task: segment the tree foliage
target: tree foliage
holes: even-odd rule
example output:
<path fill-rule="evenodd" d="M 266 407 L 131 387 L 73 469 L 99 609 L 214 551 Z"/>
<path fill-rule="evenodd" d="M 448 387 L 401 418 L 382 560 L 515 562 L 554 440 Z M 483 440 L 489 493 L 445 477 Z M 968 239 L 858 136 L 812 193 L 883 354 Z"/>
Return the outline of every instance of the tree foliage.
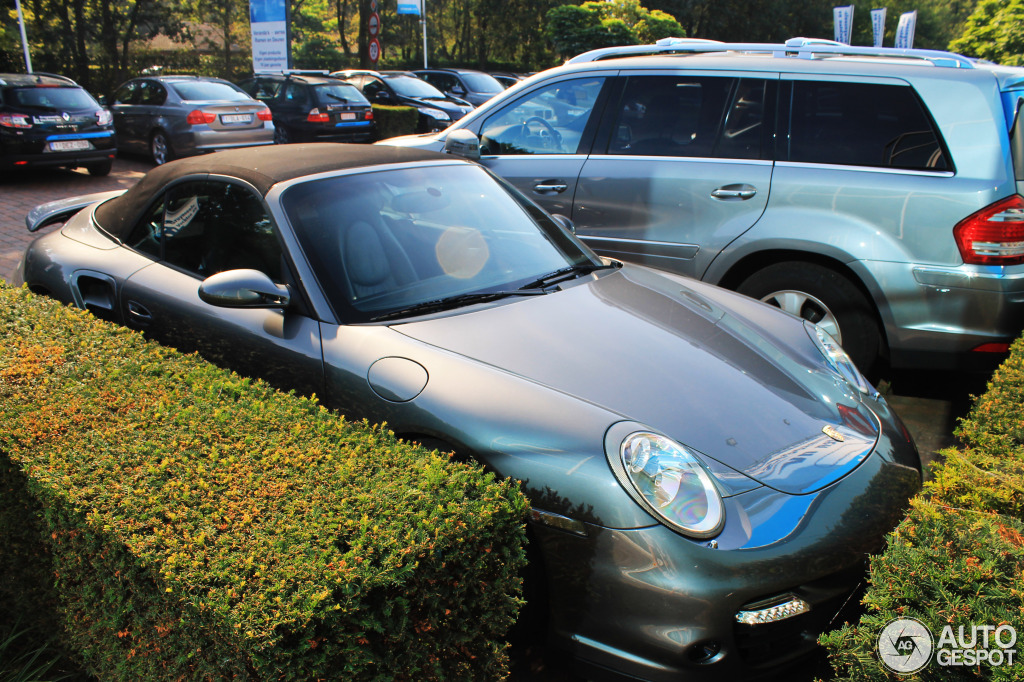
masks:
<path fill-rule="evenodd" d="M 960 36 L 949 44 L 949 50 L 1007 65 L 1024 66 L 1024 0 L 982 0 L 966 22 Z"/>
<path fill-rule="evenodd" d="M 592 49 L 640 43 L 649 43 L 664 37 L 685 37 L 684 29 L 674 17 L 659 10 L 651 11 L 639 4 L 639 0 L 613 0 L 609 2 L 586 1 L 581 5 L 563 5 L 554 8 L 547 13 L 545 24 L 545 32 L 560 55 L 567 58 Z"/>

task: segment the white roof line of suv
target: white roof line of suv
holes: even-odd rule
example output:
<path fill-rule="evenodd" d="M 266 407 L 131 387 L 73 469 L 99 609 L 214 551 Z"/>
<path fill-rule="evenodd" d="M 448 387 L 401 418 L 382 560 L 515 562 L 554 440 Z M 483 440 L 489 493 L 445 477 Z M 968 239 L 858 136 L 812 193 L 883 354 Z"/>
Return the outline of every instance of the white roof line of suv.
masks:
<path fill-rule="evenodd" d="M 602 48 L 583 53 L 568 60 L 567 64 L 583 63 L 620 57 L 666 54 L 726 52 L 753 54 L 769 54 L 775 57 L 783 57 L 811 59 L 847 56 L 901 58 L 924 60 L 936 66 L 955 68 L 974 68 L 974 62 L 969 58 L 950 52 L 931 50 L 857 46 L 852 46 L 829 40 L 805 38 L 791 38 L 783 44 L 763 43 L 725 43 L 711 40 L 678 38 L 664 38 L 651 45 L 638 45 Z"/>

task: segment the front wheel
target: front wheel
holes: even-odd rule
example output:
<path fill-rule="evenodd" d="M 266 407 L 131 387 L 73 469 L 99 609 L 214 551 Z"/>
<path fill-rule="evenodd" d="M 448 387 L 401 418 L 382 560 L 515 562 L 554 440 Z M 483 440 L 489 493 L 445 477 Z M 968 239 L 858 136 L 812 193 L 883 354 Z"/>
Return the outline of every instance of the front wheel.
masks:
<path fill-rule="evenodd" d="M 157 131 L 153 133 L 150 142 L 150 152 L 153 163 L 159 166 L 173 159 L 173 155 L 172 149 L 163 131 Z"/>
<path fill-rule="evenodd" d="M 861 371 L 866 374 L 874 370 L 883 350 L 882 336 L 872 303 L 852 281 L 834 270 L 817 264 L 800 262 L 785 262 L 772 265 L 754 273 L 736 288 L 739 293 L 758 299 L 811 322 L 828 332 L 841 345 Z"/>

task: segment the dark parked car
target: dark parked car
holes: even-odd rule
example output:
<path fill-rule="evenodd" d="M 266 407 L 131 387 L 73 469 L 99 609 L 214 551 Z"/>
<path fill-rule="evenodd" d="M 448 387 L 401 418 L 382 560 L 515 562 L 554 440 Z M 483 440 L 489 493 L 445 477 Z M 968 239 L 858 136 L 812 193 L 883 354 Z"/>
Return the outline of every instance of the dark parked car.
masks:
<path fill-rule="evenodd" d="M 372 103 L 388 105 L 409 106 L 415 107 L 419 112 L 418 132 L 424 133 L 442 130 L 461 118 L 473 109 L 472 105 L 465 101 L 445 95 L 433 86 L 406 72 L 341 71 L 333 74 L 343 78 L 357 86 Z"/>
<path fill-rule="evenodd" d="M 114 130 L 110 112 L 101 106 L 90 94 L 69 78 L 47 74 L 0 74 L 0 170 L 10 170 L 15 168 L 55 166 L 72 167 L 84 166 L 91 175 L 108 175 L 115 155 Z"/>
<path fill-rule="evenodd" d="M 112 105 L 118 150 L 147 154 L 157 166 L 173 158 L 236 147 L 274 144 L 274 129 L 271 112 L 264 104 L 255 100 L 236 85 L 220 79 L 190 76 L 155 76 L 132 79 L 121 85 L 115 92 Z"/>
<path fill-rule="evenodd" d="M 462 99 L 475 106 L 479 106 L 506 88 L 501 83 L 487 73 L 468 69 L 428 69 L 412 71 L 417 77 L 429 83 L 447 95 Z"/>
<path fill-rule="evenodd" d="M 331 77 L 324 72 L 320 74 L 298 73 L 278 75 L 260 74 L 238 84 L 246 93 L 267 105 L 273 114 L 276 143 L 324 141 L 322 142 L 369 142 L 373 140 L 375 129 L 371 104 L 356 86 L 340 79 Z"/>
<path fill-rule="evenodd" d="M 36 209 L 29 228 L 74 214 L 62 228 L 37 239 L 26 252 L 19 276 L 29 287 L 245 373 L 312 394 L 350 417 L 386 423 L 400 436 L 476 459 L 501 476 L 519 479 L 531 501 L 530 608 L 555 641 L 594 669 L 651 680 L 739 680 L 766 673 L 805 655 L 859 582 L 867 553 L 878 549 L 922 479 L 917 451 L 899 420 L 821 328 L 760 302 L 695 280 L 598 257 L 567 228 L 478 164 L 434 152 L 378 146 L 309 144 L 234 151 L 168 163 L 119 196 L 95 202 L 89 196 Z"/>

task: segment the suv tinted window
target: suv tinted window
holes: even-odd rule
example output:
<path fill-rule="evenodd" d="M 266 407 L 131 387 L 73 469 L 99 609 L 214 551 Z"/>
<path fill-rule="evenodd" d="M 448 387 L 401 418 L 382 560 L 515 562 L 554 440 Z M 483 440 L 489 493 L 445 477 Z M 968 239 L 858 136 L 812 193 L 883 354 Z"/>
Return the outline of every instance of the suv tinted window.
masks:
<path fill-rule="evenodd" d="M 945 171 L 948 166 L 941 139 L 913 89 L 908 86 L 846 82 L 796 81 L 792 83 L 789 150 L 789 161 L 845 165 L 887 167 L 916 170 Z"/>
<path fill-rule="evenodd" d="M 695 157 L 715 157 L 748 159 L 767 158 L 765 150 L 768 125 L 764 125 L 768 84 L 764 79 L 681 76 L 636 76 L 628 78 L 620 103 L 609 149 L 610 154 Z"/>

